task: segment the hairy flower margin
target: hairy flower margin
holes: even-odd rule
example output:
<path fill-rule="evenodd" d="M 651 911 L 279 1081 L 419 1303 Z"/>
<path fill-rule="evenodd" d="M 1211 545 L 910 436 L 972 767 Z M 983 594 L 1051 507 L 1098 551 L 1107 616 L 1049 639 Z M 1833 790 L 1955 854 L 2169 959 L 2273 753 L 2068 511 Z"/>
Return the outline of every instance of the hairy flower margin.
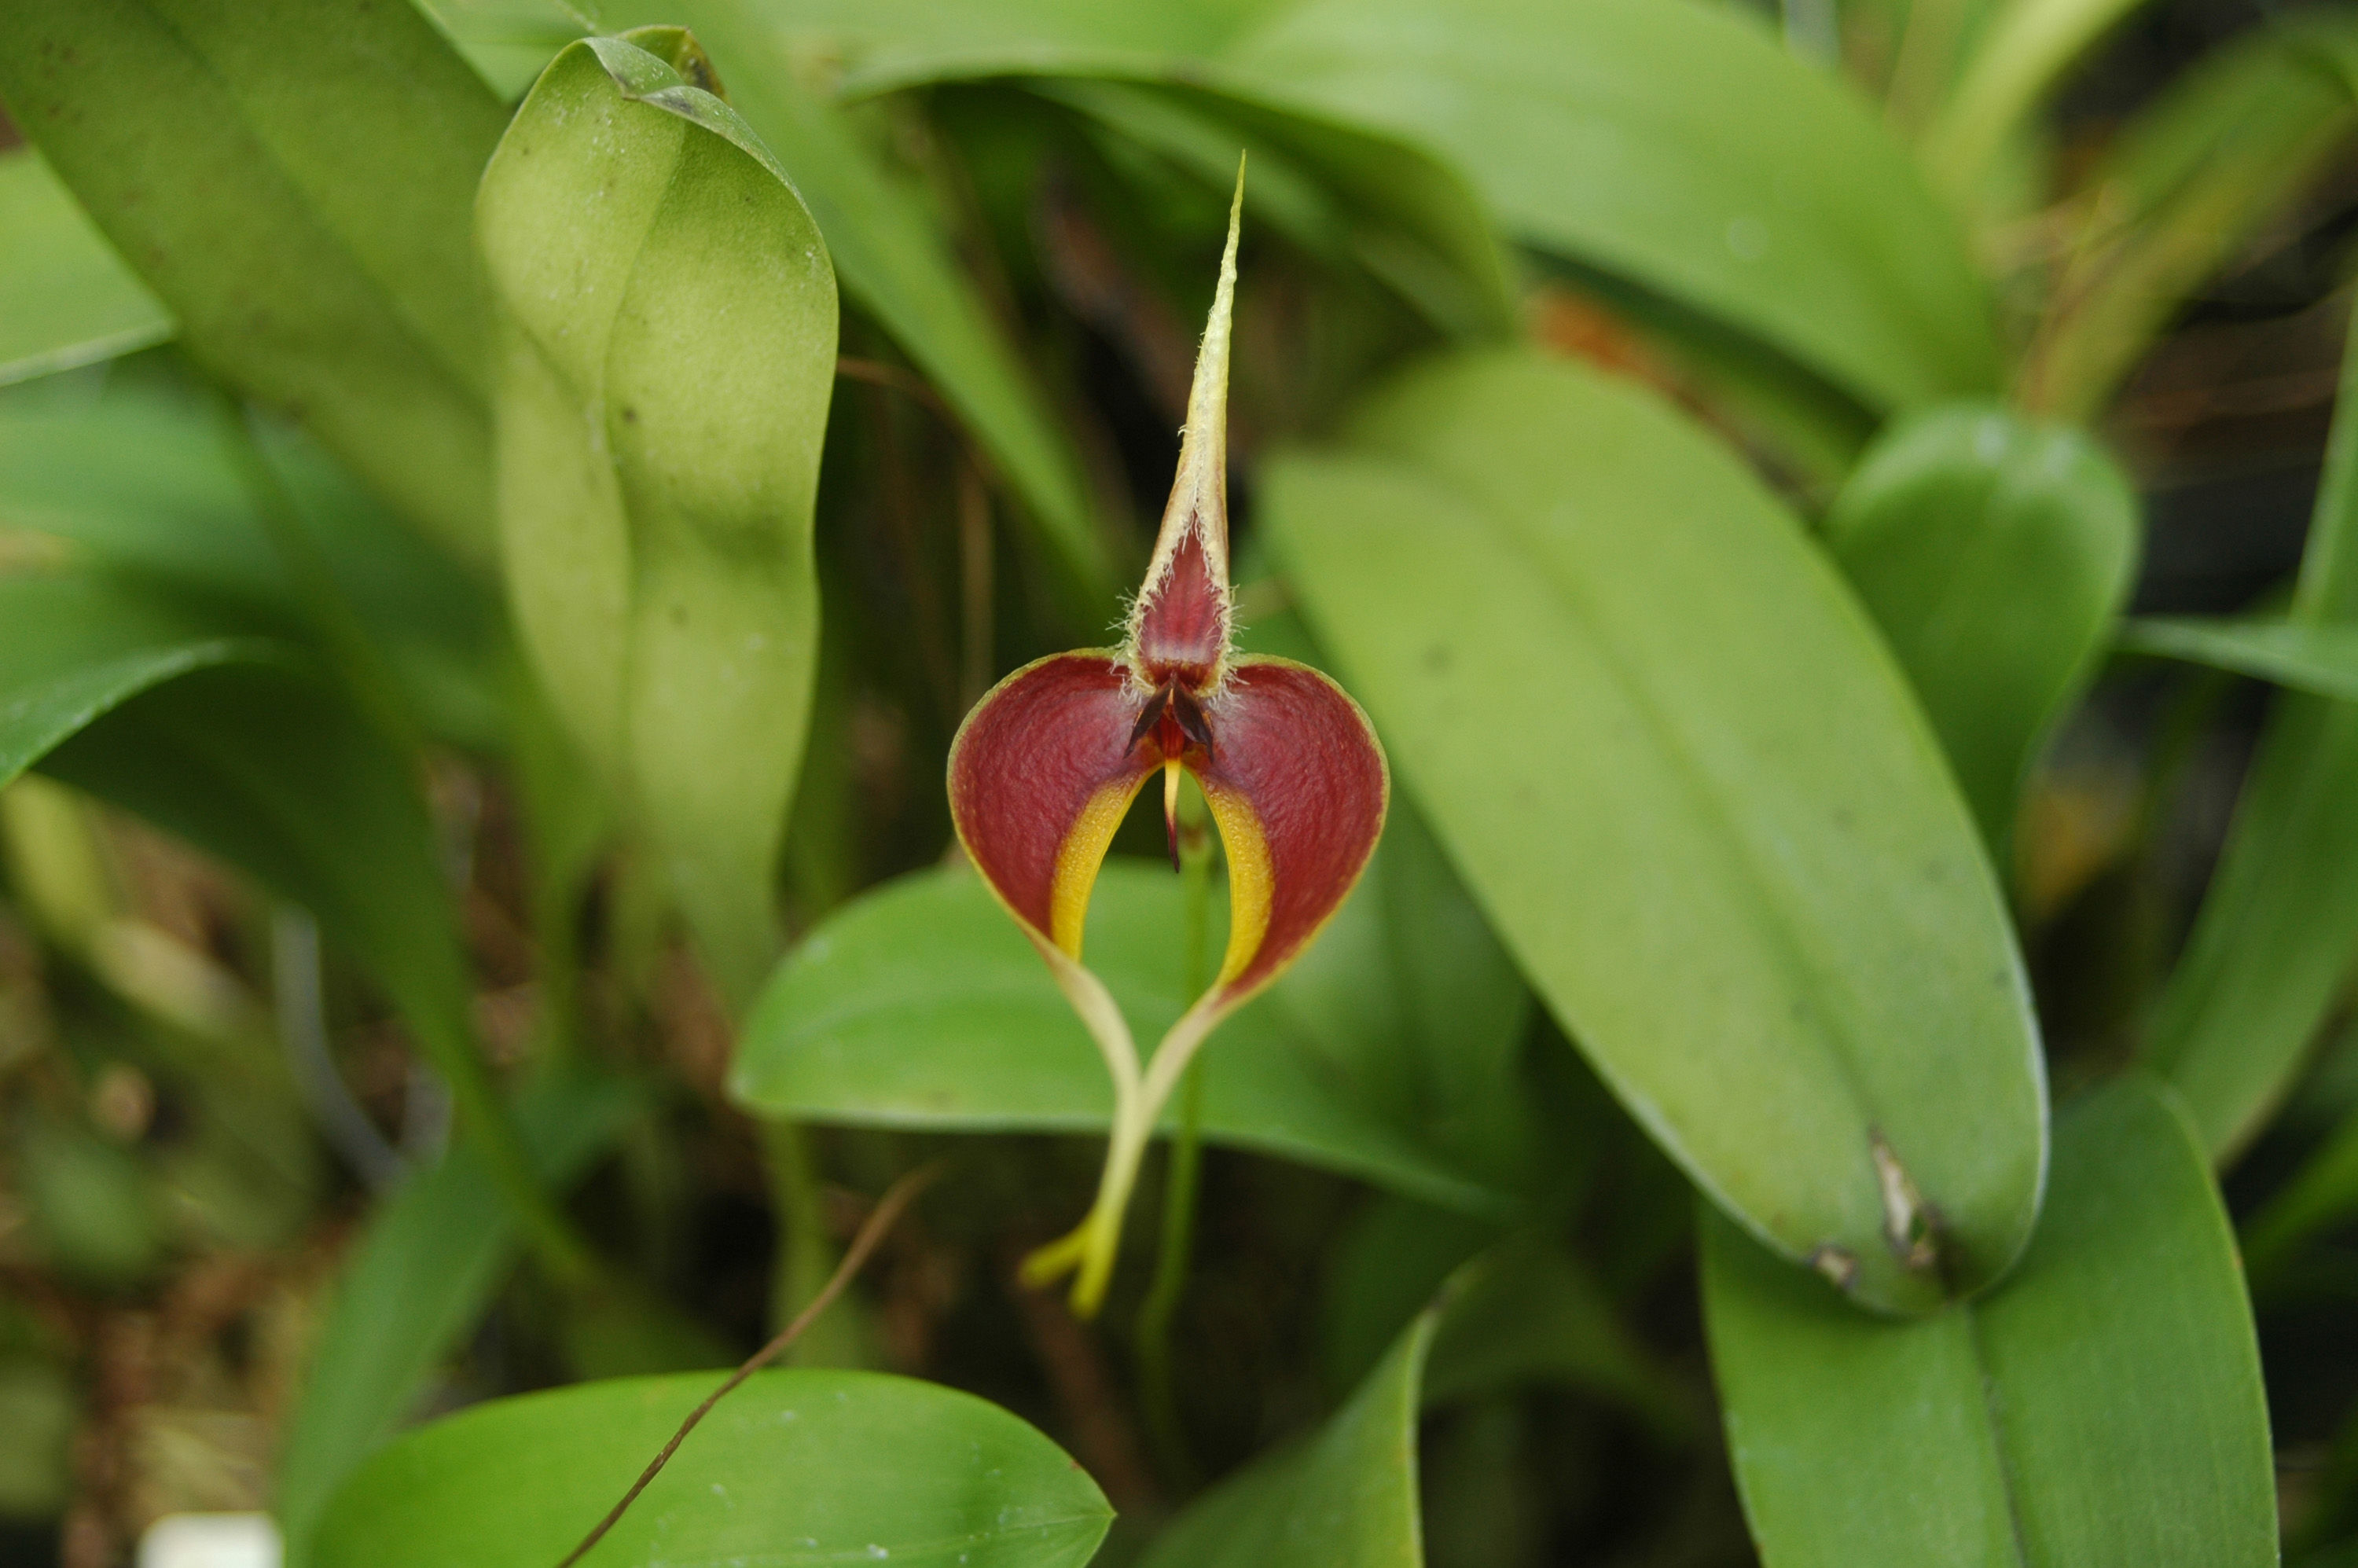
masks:
<path fill-rule="evenodd" d="M 1355 886 L 1380 835 L 1389 798 L 1389 770 L 1372 728 L 1355 702 L 1326 676 L 1291 660 L 1235 654 L 1228 555 L 1226 403 L 1242 181 L 1241 166 L 1217 287 L 1195 371 L 1176 479 L 1121 647 L 1056 654 L 1018 669 L 985 696 L 965 719 L 950 749 L 947 793 L 965 852 L 1033 942 L 1103 1054 L 1116 1093 L 1109 1148 L 1096 1202 L 1078 1228 L 1026 1260 L 1026 1281 L 1042 1286 L 1077 1270 L 1071 1300 L 1084 1316 L 1095 1313 L 1109 1281 L 1129 1196 L 1162 1108 L 1214 1026 L 1282 973 L 1309 945 Z M 1088 902 L 1111 838 L 1139 792 L 1159 769 L 1176 855 L 1175 815 L 1182 769 L 1199 783 L 1224 845 L 1230 897 L 1229 938 L 1217 976 L 1143 1063 L 1119 1006 L 1080 959 Z"/>

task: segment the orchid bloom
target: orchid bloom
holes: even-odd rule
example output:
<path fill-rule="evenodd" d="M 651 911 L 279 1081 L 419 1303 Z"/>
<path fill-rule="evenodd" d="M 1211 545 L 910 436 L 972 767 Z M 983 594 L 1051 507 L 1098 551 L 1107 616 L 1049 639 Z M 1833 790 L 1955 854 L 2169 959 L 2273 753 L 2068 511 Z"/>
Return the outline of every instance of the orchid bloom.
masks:
<path fill-rule="evenodd" d="M 1291 660 L 1234 654 L 1226 487 L 1226 399 L 1242 171 L 1217 290 L 1193 382 L 1178 470 L 1152 559 L 1120 648 L 1056 654 L 1020 668 L 982 697 L 951 745 L 947 791 L 958 837 L 972 862 L 1031 939 L 1105 1055 L 1117 1098 L 1108 1156 L 1096 1203 L 1079 1228 L 1026 1260 L 1026 1281 L 1042 1285 L 1078 1269 L 1072 1303 L 1085 1316 L 1097 1309 L 1109 1279 L 1128 1198 L 1162 1108 L 1215 1024 L 1278 977 L 1306 947 L 1353 888 L 1379 837 L 1389 796 L 1388 766 L 1371 727 L 1355 702 L 1325 675 Z M 1081 959 L 1087 908 L 1110 840 L 1141 787 L 1160 769 L 1175 862 L 1181 769 L 1198 781 L 1226 849 L 1231 912 L 1228 941 L 1217 976 L 1143 1065 L 1119 1007 Z"/>

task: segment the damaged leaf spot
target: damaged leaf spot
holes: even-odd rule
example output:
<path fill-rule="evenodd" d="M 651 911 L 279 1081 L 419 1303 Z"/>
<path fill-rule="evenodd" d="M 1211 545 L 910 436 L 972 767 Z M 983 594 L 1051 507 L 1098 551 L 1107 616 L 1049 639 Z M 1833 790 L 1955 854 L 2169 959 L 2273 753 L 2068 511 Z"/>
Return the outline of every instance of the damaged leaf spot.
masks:
<path fill-rule="evenodd" d="M 1938 1260 L 1938 1215 L 1924 1202 L 1910 1175 L 1878 1130 L 1871 1130 L 1870 1152 L 1876 1170 L 1884 1211 L 1886 1238 L 1904 1265 L 1913 1271 L 1931 1270 Z"/>

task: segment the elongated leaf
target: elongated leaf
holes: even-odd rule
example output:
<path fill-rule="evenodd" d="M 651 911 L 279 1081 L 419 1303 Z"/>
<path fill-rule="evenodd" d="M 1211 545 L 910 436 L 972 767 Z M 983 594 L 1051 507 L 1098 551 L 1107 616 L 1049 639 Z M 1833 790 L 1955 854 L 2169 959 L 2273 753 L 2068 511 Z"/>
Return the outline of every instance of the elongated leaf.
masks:
<path fill-rule="evenodd" d="M 410 5 L 264 0 L 225 7 L 191 0 L 95 0 L 87 5 L 14 6 L 0 16 L 0 99 L 130 265 L 179 320 L 181 341 L 200 361 L 261 403 L 293 412 L 385 497 L 448 546 L 478 557 L 489 554 L 491 492 L 480 292 L 469 247 L 469 200 L 504 118 L 498 102 Z"/>
<path fill-rule="evenodd" d="M 1989 19 L 1968 57 L 1954 92 L 1927 131 L 1922 154 L 1935 178 L 1961 198 L 1969 195 L 2012 135 L 2082 55 L 2099 39 L 2136 9 L 2140 0 L 2006 0 Z"/>
<path fill-rule="evenodd" d="M 170 315 L 127 269 L 35 151 L 26 148 L 0 155 L 0 385 L 92 362 L 164 341 L 174 330 Z"/>
<path fill-rule="evenodd" d="M 1045 1438 L 1012 1415 L 972 1396 L 912 1379 L 865 1373 L 800 1370 L 761 1372 L 720 1402 L 586 1563 L 593 1568 L 654 1562 L 802 1563 L 888 1562 L 950 1568 L 1080 1568 L 1103 1537 L 1112 1512 L 1088 1476 Z M 490 1402 L 418 1431 L 373 1459 L 335 1499 L 319 1529 L 317 1560 L 324 1568 L 463 1568 L 559 1561 L 603 1514 L 716 1379 L 710 1373 L 603 1381 Z"/>
<path fill-rule="evenodd" d="M 335 1488 L 373 1452 L 385 1443 L 415 1402 L 427 1376 L 480 1318 L 515 1254 L 516 1228 L 495 1181 L 475 1150 L 461 1143 L 438 1166 L 408 1178 L 375 1211 L 346 1265 L 278 1455 L 275 1509 L 292 1565 L 308 1563 L 310 1533 Z M 611 1139 L 633 1102 L 611 1079 L 551 1084 L 525 1097 L 518 1108 L 519 1123 L 542 1176 L 554 1187 L 564 1188 Z"/>
<path fill-rule="evenodd" d="M 512 600 L 534 660 L 579 744 L 644 816 L 720 984 L 736 998 L 750 996 L 776 948 L 769 884 L 806 729 L 819 622 L 810 526 L 834 371 L 838 308 L 825 244 L 783 171 L 733 110 L 691 80 L 709 75 L 691 40 L 658 30 L 633 37 L 670 53 L 665 59 L 619 38 L 576 43 L 552 63 L 524 104 L 485 175 L 479 210 L 485 258 L 513 329 L 503 360 L 498 434 L 502 545 Z"/>
<path fill-rule="evenodd" d="M 552 1260 L 579 1261 L 579 1243 L 543 1196 L 474 1045 L 466 965 L 433 849 L 431 829 L 406 761 L 287 643 L 247 636 L 243 622 L 92 574 L 58 573 L 0 580 L 0 783 L 30 763 L 193 841 L 307 908 L 375 975 L 445 1078 L 518 1211 Z"/>
<path fill-rule="evenodd" d="M 2000 371 L 1992 306 L 1954 225 L 1923 185 L 1906 154 L 1842 88 L 1784 51 L 1734 9 L 1624 0 L 1563 5 L 1541 0 L 1487 0 L 1442 7 L 1418 0 L 1315 0 L 1283 11 L 1222 53 L 1221 64 L 1277 100 L 1387 130 L 1433 150 L 1465 170 L 1512 232 L 1529 243 L 1618 276 L 1751 334 L 1877 410 L 1991 390 Z"/>
<path fill-rule="evenodd" d="M 2133 1079 L 2098 1091 L 2059 1118 L 2051 1190 L 2030 1252 L 1999 1290 L 1927 1321 L 1898 1325 L 1863 1318 L 1813 1280 L 1769 1257 L 1725 1223 L 1706 1216 L 1704 1272 L 1706 1320 L 1732 1454 L 1747 1516 L 1768 1568 L 1833 1563 L 1990 1565 L 1994 1568 L 2137 1568 L 2162 1562 L 2256 1568 L 2277 1562 L 2274 1475 L 2255 1335 L 2223 1206 L 2186 1119 L 2146 1084 Z"/>
<path fill-rule="evenodd" d="M 0 784 L 16 775 L 94 719 L 143 692 L 199 669 L 256 660 L 297 664 L 302 656 L 296 648 L 93 574 L 76 572 L 0 579 L 0 623 L 9 630 L 0 640 Z"/>
<path fill-rule="evenodd" d="M 2358 12 L 2336 6 L 2315 8 L 2258 28 L 2205 57 L 2125 125 L 2081 194 L 2085 222 L 2066 254 L 2071 258 L 2056 288 L 2057 308 L 2031 351 L 2022 379 L 2028 402 L 2066 417 L 2092 418 L 2192 291 L 2234 257 L 2258 231 L 2310 185 L 2358 123 L 2351 81 L 2358 60 Z"/>
<path fill-rule="evenodd" d="M 873 1125 L 983 1130 L 1099 1130 L 1111 1125 L 1112 1094 L 1100 1056 L 1034 953 L 979 880 L 960 871 L 915 874 L 850 903 L 811 935 L 784 966 L 747 1022 L 730 1084 L 733 1098 L 759 1113 Z M 1381 1033 L 1348 1038 L 1343 1054 L 1330 1054 L 1327 1039 L 1304 1029 L 1286 1005 L 1292 974 L 1223 1024 L 1195 1070 L 1205 1075 L 1204 1136 L 1345 1171 L 1449 1206 L 1496 1212 L 1507 1200 L 1431 1147 L 1418 1124 L 1387 1121 L 1380 1073 L 1400 1071 L 1378 1054 L 1401 1022 L 1378 1014 Z M 1087 962 L 1111 989 L 1140 1039 L 1153 1041 L 1184 1011 L 1181 891 L 1168 870 L 1115 859 L 1106 866 L 1092 900 Z M 1216 914 L 1211 951 L 1223 939 Z"/>
<path fill-rule="evenodd" d="M 1445 1306 L 1437 1303 L 1418 1314 L 1347 1404 L 1313 1436 L 1253 1464 L 1183 1512 L 1149 1550 L 1141 1568 L 1421 1568 L 1424 1560 L 1417 1482 L 1417 1423 L 1424 1362 Z"/>
<path fill-rule="evenodd" d="M 776 27 L 763 5 L 746 0 L 619 0 L 602 8 L 610 27 L 634 22 L 689 25 L 718 63 L 730 99 L 788 171 L 818 225 L 849 300 L 878 321 L 943 395 L 1022 503 L 1029 524 L 1065 590 L 1068 611 L 1089 627 L 1101 626 L 1112 605 L 1116 581 L 1076 457 L 1038 389 L 953 258 L 939 225 L 917 194 L 885 168 L 838 111 L 802 85 L 810 80 L 789 44 L 802 29 Z"/>
<path fill-rule="evenodd" d="M 2022 1248 L 2036 1211 L 2044 1145 L 2044 1082 L 2020 966 L 1992 872 L 1903 681 L 1836 577 L 1788 514 L 1722 449 L 1644 394 L 1567 366 L 1507 354 L 1455 357 L 1402 378 L 1363 410 L 1337 450 L 1274 461 L 1261 500 L 1307 619 L 1382 730 L 1396 769 L 1522 969 L 1634 1115 L 1725 1208 L 1787 1256 L 1812 1259 L 1877 1308 L 1917 1313 L 1995 1279 Z"/>
<path fill-rule="evenodd" d="M 258 628 L 316 643 L 320 618 L 263 524 L 252 482 L 238 470 L 230 445 L 236 430 L 222 407 L 151 387 L 126 386 L 73 407 L 0 409 L 0 530 L 43 536 L 68 546 L 73 559 L 254 619 Z M 288 427 L 254 427 L 265 461 L 341 601 L 433 732 L 475 741 L 498 730 L 497 697 L 486 677 L 501 659 L 497 604 L 485 586 L 406 529 L 311 442 Z"/>
<path fill-rule="evenodd" d="M 2147 1039 L 2148 1060 L 2180 1091 L 2214 1158 L 2227 1160 L 2249 1140 L 2288 1087 L 2358 946 L 2358 881 L 2345 873 L 2358 851 L 2358 705 L 2286 692 L 2276 703 L 2244 780 L 2227 840 L 2183 952 L 2155 1007 Z M 2358 358 L 2347 351 L 2322 481 L 2289 619 L 2303 625 L 2331 628 L 2358 618 Z"/>
<path fill-rule="evenodd" d="M 2002 860 L 2024 776 L 2046 735 L 2099 655 L 2131 585 L 2139 528 L 2136 496 L 2116 467 L 2091 440 L 2070 427 L 2034 425 L 1996 406 L 1948 406 L 1903 420 L 1884 433 L 1840 492 L 1825 522 L 1826 541 L 1914 686 L 1988 842 Z"/>
<path fill-rule="evenodd" d="M 1089 115 L 1123 137 L 1161 153 L 1217 191 L 1233 181 L 1239 147 L 1248 155 L 1247 204 L 1253 215 L 1330 265 L 1355 265 L 1386 284 L 1443 331 L 1466 339 L 1500 338 L 1512 333 L 1516 312 L 1503 260 L 1485 211 L 1454 171 L 1399 139 L 1376 135 L 1325 117 L 1272 109 L 1244 93 L 1100 80 L 1054 78 L 1033 83 L 1034 91 Z"/>
<path fill-rule="evenodd" d="M 2001 371 L 1993 306 L 1953 222 L 1866 108 L 1731 9 L 1620 0 L 1568 6 L 1525 0 L 1436 6 L 1423 0 L 1322 0 L 1291 7 L 1024 7 L 965 18 L 937 6 L 817 5 L 795 23 L 855 60 L 847 86 L 860 92 L 954 76 L 1046 74 L 1179 81 L 1248 103 L 1399 137 L 1460 168 L 1512 234 L 1750 334 L 1873 410 L 1993 390 Z"/>
<path fill-rule="evenodd" d="M 2265 680 L 2288 688 L 2346 702 L 2358 700 L 2358 626 L 2316 623 L 2278 618 L 2145 617 L 2127 622 L 2115 642 L 2120 651 L 2175 658 Z"/>

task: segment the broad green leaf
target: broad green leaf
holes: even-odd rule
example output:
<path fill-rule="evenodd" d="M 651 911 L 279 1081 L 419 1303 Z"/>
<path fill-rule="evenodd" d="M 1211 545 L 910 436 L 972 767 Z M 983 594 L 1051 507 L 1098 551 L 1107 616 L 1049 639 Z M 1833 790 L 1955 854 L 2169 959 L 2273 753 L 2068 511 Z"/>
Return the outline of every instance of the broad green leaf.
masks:
<path fill-rule="evenodd" d="M 1023 505 L 1026 521 L 1059 579 L 1069 613 L 1094 629 L 1109 614 L 1118 585 L 1076 452 L 1046 402 L 953 255 L 946 237 L 918 191 L 882 165 L 846 117 L 807 85 L 817 78 L 790 46 L 800 27 L 779 25 L 756 0 L 618 0 L 603 7 L 607 25 L 687 23 L 716 60 L 730 100 L 787 169 L 823 235 L 849 301 L 878 322 L 943 395 Z"/>
<path fill-rule="evenodd" d="M 2115 645 L 2122 652 L 2163 656 L 2195 663 L 2266 681 L 2288 688 L 2344 702 L 2358 701 L 2358 625 L 2316 623 L 2277 618 L 2147 617 L 2129 622 L 2122 629 Z"/>
<path fill-rule="evenodd" d="M 1707 1214 L 1704 1251 L 1704 1313 L 1732 1457 L 1747 1516 L 1767 1568 L 1854 1563 L 2036 1568 L 2139 1568 L 2164 1563 L 2258 1568 L 2277 1563 L 2274 1468 L 2254 1329 L 2223 1205 L 2186 1119 L 2146 1083 L 2133 1079 L 2097 1091 L 2059 1116 L 2050 1189 L 2037 1235 L 2020 1265 L 1996 1291 L 1920 1323 L 1871 1320 Z"/>
<path fill-rule="evenodd" d="M 2029 1235 L 2044 1158 L 2044 1082 L 2021 965 L 1992 871 L 1906 685 L 1827 561 L 1734 457 L 1647 394 L 1574 367 L 1511 353 L 1453 357 L 1408 374 L 1372 399 L 1333 449 L 1277 459 L 1262 477 L 1261 506 L 1306 619 L 1383 733 L 1393 766 L 1524 973 L 1638 1119 L 1719 1204 L 1781 1253 L 1816 1262 L 1880 1310 L 1920 1313 L 1999 1276 Z"/>
<path fill-rule="evenodd" d="M 514 1257 L 517 1230 L 480 1152 L 461 1142 L 438 1166 L 409 1177 L 377 1206 L 345 1265 L 278 1454 L 275 1507 L 290 1563 L 300 1568 L 309 1558 L 310 1533 L 334 1490 L 368 1455 L 384 1444 L 414 1406 L 429 1374 L 480 1319 Z M 614 1080 L 555 1082 L 525 1095 L 517 1119 L 541 1175 L 554 1187 L 564 1189 L 612 1138 L 633 1102 Z"/>
<path fill-rule="evenodd" d="M 2078 198 L 2083 218 L 2054 290 L 2055 307 L 2023 370 L 2024 395 L 2031 404 L 2069 418 L 2093 418 L 2192 291 L 2227 263 L 2317 178 L 2358 123 L 2352 84 L 2358 63 L 2358 12 L 2335 5 L 2310 9 L 2252 30 L 2198 61 L 2124 126 Z"/>
<path fill-rule="evenodd" d="M 70 558 L 254 617 L 259 626 L 297 640 L 317 642 L 319 613 L 262 521 L 253 484 L 234 462 L 230 444 L 246 428 L 338 597 L 432 732 L 479 745 L 497 736 L 501 698 L 488 676 L 503 659 L 496 602 L 485 586 L 406 529 L 314 444 L 288 427 L 238 427 L 224 407 L 153 386 L 111 386 L 104 396 L 73 406 L 0 408 L 0 535 L 29 546 L 28 535 L 64 545 Z"/>
<path fill-rule="evenodd" d="M 1239 85 L 1420 144 L 1462 168 L 1511 232 L 1529 243 L 1617 276 L 1751 334 L 1877 411 L 1994 389 L 2001 368 L 1993 305 L 1955 225 L 1921 181 L 1905 152 L 1844 87 L 1782 49 L 1736 9 L 1650 0 L 1483 0 L 1441 7 L 1423 0 L 1311 0 L 1247 34 L 1218 57 Z"/>
<path fill-rule="evenodd" d="M 825 243 L 783 171 L 733 110 L 700 85 L 709 70 L 685 35 L 654 29 L 633 37 L 670 54 L 666 59 L 619 38 L 570 45 L 535 85 L 485 174 L 478 210 L 483 253 L 509 324 L 500 373 L 498 455 L 502 557 L 525 643 L 575 741 L 642 817 L 724 991 L 747 999 L 776 951 L 770 881 L 806 730 L 819 623 L 811 523 L 836 357 L 837 297 Z"/>
<path fill-rule="evenodd" d="M 782 968 L 747 1022 L 730 1083 L 732 1098 L 755 1113 L 865 1125 L 970 1130 L 1101 1130 L 1111 1125 L 1112 1094 L 1100 1056 L 1038 957 L 980 880 L 960 870 L 913 874 L 847 904 L 809 935 Z M 1370 1076 L 1397 1070 L 1377 1054 L 1401 1024 L 1381 1017 L 1382 1033 L 1347 1039 L 1342 1054 L 1301 1024 L 1286 1002 L 1292 974 L 1220 1026 L 1195 1070 L 1204 1076 L 1203 1136 L 1348 1173 L 1449 1206 L 1497 1213 L 1508 1200 L 1431 1147 L 1418 1125 L 1391 1122 Z M 1155 1041 L 1184 1010 L 1180 881 L 1164 868 L 1118 859 L 1108 862 L 1093 897 L 1086 959 L 1120 1003 L 1137 1038 Z M 1215 890 L 1210 951 L 1224 939 L 1226 901 Z"/>
<path fill-rule="evenodd" d="M 1417 1315 L 1347 1402 L 1313 1435 L 1252 1464 L 1184 1511 L 1152 1545 L 1141 1568 L 1422 1568 L 1424 1560 L 1417 1482 L 1417 1426 L 1425 1359 L 1446 1303 L 1434 1303 Z"/>
<path fill-rule="evenodd" d="M 103 360 L 166 341 L 174 330 L 170 315 L 128 270 L 34 150 L 24 148 L 0 155 L 0 385 Z"/>
<path fill-rule="evenodd" d="M 762 1372 L 719 1402 L 584 1564 L 588 1568 L 653 1563 L 790 1565 L 882 1563 L 947 1568 L 1081 1568 L 1107 1531 L 1112 1510 L 1081 1467 L 1020 1419 L 971 1395 L 912 1379 L 868 1373 L 795 1369 Z M 707 1373 L 599 1382 L 492 1401 L 420 1429 L 373 1459 L 333 1500 L 317 1535 L 319 1568 L 501 1568 L 559 1561 L 604 1514 L 718 1379 Z"/>
<path fill-rule="evenodd" d="M 409 5 L 254 0 L 226 7 L 199 0 L 91 0 L 87 5 L 13 6 L 0 16 L 0 100 L 131 266 L 179 321 L 180 340 L 201 362 L 259 403 L 293 413 L 403 513 L 450 547 L 480 559 L 489 554 L 491 490 L 481 305 L 469 240 L 469 200 L 504 118 L 499 103 L 429 23 Z"/>
<path fill-rule="evenodd" d="M 2214 1158 L 2224 1162 L 2242 1148 L 2285 1093 L 2358 950 L 2358 881 L 2345 873 L 2358 853 L 2358 705 L 2288 692 L 2275 703 L 2245 777 L 2226 841 L 2185 947 L 2157 1002 L 2147 1034 L 2147 1060 L 2179 1090 Z M 2358 356 L 2346 351 L 2323 476 L 2289 618 L 2299 624 L 2330 629 L 2358 618 Z"/>
<path fill-rule="evenodd" d="M 1879 438 L 1837 496 L 1825 522 L 1825 541 L 1910 680 L 1992 849 L 2003 860 L 2023 779 L 2044 739 L 2098 658 L 2132 582 L 2140 521 L 2135 492 L 2115 464 L 2092 440 L 2071 427 L 2037 425 L 1995 405 L 1940 406 L 1898 423 Z"/>

